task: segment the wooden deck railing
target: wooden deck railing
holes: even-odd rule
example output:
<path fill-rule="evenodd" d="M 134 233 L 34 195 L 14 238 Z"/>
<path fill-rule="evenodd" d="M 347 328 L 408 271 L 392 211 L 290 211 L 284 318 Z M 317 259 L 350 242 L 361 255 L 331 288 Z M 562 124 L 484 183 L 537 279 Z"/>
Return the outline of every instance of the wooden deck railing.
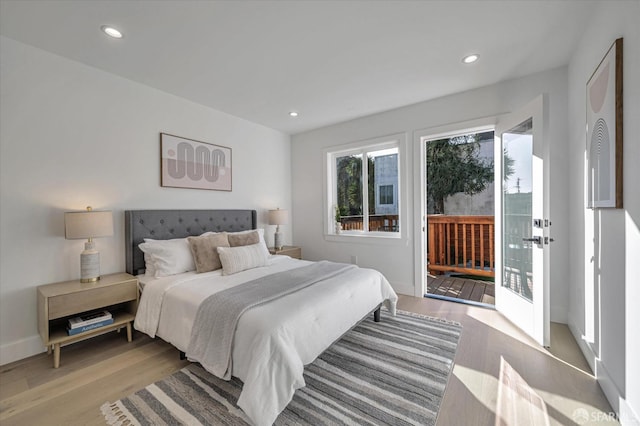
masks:
<path fill-rule="evenodd" d="M 494 254 L 494 216 L 467 216 L 427 215 L 428 231 L 428 269 L 430 273 L 435 274 L 446 272 L 458 272 L 473 275 L 495 277 Z"/>
<path fill-rule="evenodd" d="M 374 232 L 374 231 L 387 232 L 397 232 L 399 229 L 399 215 L 387 215 L 381 214 L 379 215 L 369 215 L 369 231 Z M 354 216 L 341 216 L 342 229 L 346 231 L 353 230 L 363 230 L 363 215 L 356 215 Z"/>

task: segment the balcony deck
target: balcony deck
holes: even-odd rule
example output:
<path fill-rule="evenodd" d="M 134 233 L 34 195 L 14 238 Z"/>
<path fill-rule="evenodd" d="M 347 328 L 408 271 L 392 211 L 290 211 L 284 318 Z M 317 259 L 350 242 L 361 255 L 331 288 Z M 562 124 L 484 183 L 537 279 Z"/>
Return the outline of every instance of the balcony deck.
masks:
<path fill-rule="evenodd" d="M 487 281 L 478 280 L 470 278 L 462 278 L 451 276 L 441 275 L 435 276 L 427 274 L 427 292 L 431 294 L 483 303 L 493 305 L 495 304 L 495 298 L 494 283 Z"/>

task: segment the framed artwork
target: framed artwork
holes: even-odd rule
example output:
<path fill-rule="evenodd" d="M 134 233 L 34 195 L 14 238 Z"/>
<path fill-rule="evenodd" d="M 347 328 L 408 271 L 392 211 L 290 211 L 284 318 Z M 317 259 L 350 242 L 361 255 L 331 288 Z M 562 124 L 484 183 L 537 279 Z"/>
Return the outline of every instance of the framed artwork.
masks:
<path fill-rule="evenodd" d="M 586 89 L 587 111 L 587 208 L 622 208 L 623 200 L 623 110 L 622 106 L 623 98 L 623 39 L 619 38 L 615 41 L 606 54 L 587 83 Z"/>
<path fill-rule="evenodd" d="M 232 152 L 231 148 L 193 140 L 168 134 L 161 133 L 161 186 L 168 187 L 232 191 Z"/>

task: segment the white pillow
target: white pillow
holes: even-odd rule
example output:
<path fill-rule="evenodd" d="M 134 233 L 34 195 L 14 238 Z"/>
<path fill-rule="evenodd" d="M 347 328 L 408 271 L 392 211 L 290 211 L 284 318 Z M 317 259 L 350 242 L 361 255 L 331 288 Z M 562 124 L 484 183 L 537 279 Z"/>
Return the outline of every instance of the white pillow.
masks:
<path fill-rule="evenodd" d="M 164 240 L 159 240 L 145 239 L 145 243 L 139 244 L 139 248 L 145 253 L 145 262 L 147 255 L 151 257 L 152 274 L 156 277 L 160 277 L 174 275 L 180 273 L 192 271 L 196 269 L 188 241 L 185 237 L 180 239 Z"/>
<path fill-rule="evenodd" d="M 264 243 L 260 243 L 251 245 L 234 247 L 218 247 L 217 249 L 222 265 L 222 269 L 223 275 L 229 275 L 246 270 L 266 265 L 268 256 L 268 251 L 265 255 Z"/>
<path fill-rule="evenodd" d="M 252 232 L 257 231 L 259 235 L 260 244 L 262 245 L 265 255 L 268 258 L 270 255 L 270 253 L 264 237 L 264 229 L 260 228 L 256 229 L 249 230 L 236 232 L 228 232 L 228 234 L 243 234 Z"/>
<path fill-rule="evenodd" d="M 145 269 L 145 276 L 150 277 L 155 277 L 155 270 L 156 270 L 154 261 L 152 255 L 148 253 L 144 253 Z"/>
<path fill-rule="evenodd" d="M 139 246 L 144 253 L 145 269 L 145 276 L 150 277 L 157 277 L 156 273 L 155 258 L 151 253 L 151 249 L 147 246 L 143 249 L 140 244 Z M 184 240 L 189 245 L 187 238 L 182 238 L 167 240 L 157 240 L 148 238 L 144 238 L 145 243 L 167 243 L 167 242 Z M 208 231 L 200 235 L 202 236 L 212 234 L 216 234 L 216 232 Z M 165 273 L 167 271 L 162 270 L 161 273 Z M 165 275 L 158 275 L 161 276 L 167 276 Z M 195 261 L 194 264 L 195 267 Z"/>

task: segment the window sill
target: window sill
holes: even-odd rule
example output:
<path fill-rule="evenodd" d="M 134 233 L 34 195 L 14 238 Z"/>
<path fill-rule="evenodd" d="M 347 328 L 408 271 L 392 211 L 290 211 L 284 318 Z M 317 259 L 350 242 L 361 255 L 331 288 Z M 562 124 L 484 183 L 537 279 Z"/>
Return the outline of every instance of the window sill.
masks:
<path fill-rule="evenodd" d="M 358 244 L 395 245 L 405 245 L 409 242 L 399 233 L 395 233 L 392 235 L 383 235 L 380 233 L 370 234 L 349 233 L 346 232 L 338 234 L 325 234 L 324 239 L 329 242 L 338 242 Z"/>

